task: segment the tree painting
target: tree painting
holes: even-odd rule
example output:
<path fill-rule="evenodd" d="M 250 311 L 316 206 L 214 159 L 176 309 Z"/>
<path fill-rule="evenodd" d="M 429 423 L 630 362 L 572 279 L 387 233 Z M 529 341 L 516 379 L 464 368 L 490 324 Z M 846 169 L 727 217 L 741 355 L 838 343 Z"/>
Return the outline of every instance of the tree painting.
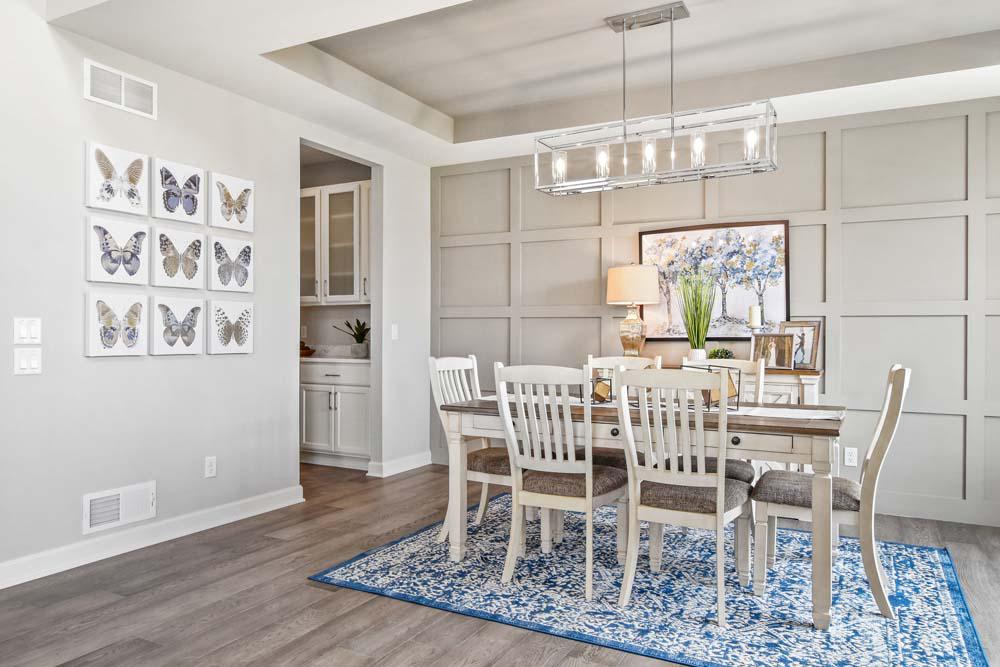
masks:
<path fill-rule="evenodd" d="M 671 229 L 640 234 L 640 254 L 643 262 L 657 266 L 662 303 L 643 309 L 651 340 L 685 339 L 686 333 L 676 294 L 681 276 L 699 272 L 711 276 L 716 289 L 716 302 L 709 331 L 709 339 L 743 339 L 751 337 L 747 319 L 749 306 L 755 304 L 761 307 L 765 331 L 777 331 L 777 323 L 787 319 L 787 222 L 766 223 L 737 223 L 705 227 Z"/>

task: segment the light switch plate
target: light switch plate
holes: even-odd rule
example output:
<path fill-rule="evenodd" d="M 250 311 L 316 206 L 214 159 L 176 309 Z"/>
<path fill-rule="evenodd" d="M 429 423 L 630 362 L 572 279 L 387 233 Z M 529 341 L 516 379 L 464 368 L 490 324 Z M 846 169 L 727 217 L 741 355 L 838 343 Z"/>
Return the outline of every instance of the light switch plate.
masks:
<path fill-rule="evenodd" d="M 215 478 L 217 475 L 217 458 L 214 456 L 206 456 L 204 462 L 204 478 Z"/>
<path fill-rule="evenodd" d="M 14 375 L 20 375 L 41 374 L 42 368 L 42 347 L 14 348 Z"/>
<path fill-rule="evenodd" d="M 399 340 L 399 329 L 398 324 L 392 322 L 391 327 L 391 340 Z"/>
<path fill-rule="evenodd" d="M 41 344 L 41 318 L 35 318 L 15 317 L 13 320 L 13 343 L 16 345 L 37 345 Z"/>

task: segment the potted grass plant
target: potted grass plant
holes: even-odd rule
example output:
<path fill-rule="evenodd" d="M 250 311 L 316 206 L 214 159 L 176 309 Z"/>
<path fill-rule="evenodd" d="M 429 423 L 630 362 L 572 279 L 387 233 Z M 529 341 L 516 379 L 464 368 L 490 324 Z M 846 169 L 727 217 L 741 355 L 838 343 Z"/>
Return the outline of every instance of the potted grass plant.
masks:
<path fill-rule="evenodd" d="M 705 343 L 711 322 L 716 293 L 716 285 L 711 276 L 702 272 L 683 274 L 679 279 L 679 288 L 681 299 L 681 311 L 691 349 L 688 357 L 692 360 L 706 360 Z"/>
<path fill-rule="evenodd" d="M 354 340 L 354 344 L 351 345 L 351 356 L 354 358 L 363 359 L 368 357 L 369 349 L 367 339 L 370 332 L 370 327 L 366 323 L 357 318 L 353 325 L 349 320 L 344 320 L 345 329 L 336 325 L 332 325 L 334 329 L 351 336 Z"/>

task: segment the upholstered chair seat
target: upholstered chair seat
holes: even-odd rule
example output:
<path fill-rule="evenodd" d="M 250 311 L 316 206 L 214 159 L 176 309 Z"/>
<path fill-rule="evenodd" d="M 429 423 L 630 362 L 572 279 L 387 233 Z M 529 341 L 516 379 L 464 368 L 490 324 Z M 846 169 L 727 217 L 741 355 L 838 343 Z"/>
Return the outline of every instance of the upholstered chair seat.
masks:
<path fill-rule="evenodd" d="M 808 508 L 812 507 L 812 484 L 813 478 L 811 474 L 793 471 L 773 470 L 764 473 L 756 485 L 751 496 L 754 501 Z M 859 511 L 861 506 L 861 485 L 853 480 L 834 476 L 832 482 L 832 510 L 849 511 Z"/>
<path fill-rule="evenodd" d="M 717 488 L 678 485 L 650 482 L 642 483 L 640 500 L 641 504 L 662 509 L 705 514 L 716 514 L 717 498 Z M 749 484 L 738 480 L 727 478 L 725 482 L 724 496 L 725 512 L 741 506 L 746 503 L 750 496 L 751 488 Z"/>
<path fill-rule="evenodd" d="M 523 476 L 523 491 L 578 498 L 586 498 L 586 479 L 584 474 L 544 472 L 540 471 L 524 471 Z M 593 481 L 593 496 L 600 496 L 619 489 L 624 489 L 628 479 L 626 470 L 614 467 L 593 465 L 592 469 Z"/>
<path fill-rule="evenodd" d="M 511 474 L 510 469 L 509 456 L 506 447 L 489 447 L 482 449 L 468 452 L 467 457 L 467 469 L 471 471 L 492 475 L 507 476 Z"/>

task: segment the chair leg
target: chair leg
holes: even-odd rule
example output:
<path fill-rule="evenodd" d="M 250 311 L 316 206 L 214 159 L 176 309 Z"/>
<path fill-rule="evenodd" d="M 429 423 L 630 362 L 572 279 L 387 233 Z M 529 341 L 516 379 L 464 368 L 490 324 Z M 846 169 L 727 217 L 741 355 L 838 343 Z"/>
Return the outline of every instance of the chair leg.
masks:
<path fill-rule="evenodd" d="M 736 522 L 736 536 L 737 566 L 739 577 L 740 586 L 748 586 L 750 582 L 751 541 L 750 537 L 753 520 L 753 511 L 751 503 L 747 502 L 744 506 L 743 512 Z"/>
<path fill-rule="evenodd" d="M 650 522 L 648 531 L 650 568 L 652 572 L 659 572 L 661 567 L 662 561 L 663 539 L 664 528 L 663 524 Z"/>
<path fill-rule="evenodd" d="M 449 503 L 446 513 L 445 519 L 442 525 L 439 533 L 436 538 L 436 543 L 442 543 L 447 540 L 451 521 L 452 511 L 451 503 Z"/>
<path fill-rule="evenodd" d="M 768 504 L 757 501 L 753 561 L 754 574 L 753 591 L 755 596 L 763 596 L 765 591 L 767 571 L 766 565 L 770 556 L 768 547 L 769 543 L 769 529 Z"/>
<path fill-rule="evenodd" d="M 831 528 L 832 557 L 831 564 L 836 563 L 839 549 L 839 524 L 833 520 Z"/>
<path fill-rule="evenodd" d="M 555 510 L 553 543 L 557 544 L 561 544 L 564 536 L 565 512 L 564 510 Z"/>
<path fill-rule="evenodd" d="M 526 553 L 526 544 L 527 522 L 528 507 L 521 506 L 522 520 L 520 538 L 519 557 L 525 557 Z"/>
<path fill-rule="evenodd" d="M 873 515 L 861 512 L 859 531 L 863 563 L 873 596 L 883 616 L 890 619 L 895 619 L 893 610 L 889 602 L 885 582 L 885 574 L 879 557 L 877 544 L 875 540 Z"/>
<path fill-rule="evenodd" d="M 479 505 L 475 522 L 476 526 L 481 524 L 487 510 L 489 501 L 489 484 L 484 481 L 481 485 L 481 493 Z"/>
<path fill-rule="evenodd" d="M 776 540 L 777 518 L 776 516 L 768 516 L 767 549 L 767 569 L 773 569 L 776 556 Z"/>
<path fill-rule="evenodd" d="M 640 530 L 641 530 L 637 515 L 637 508 L 634 502 L 630 502 L 628 508 L 627 546 L 625 566 L 619 601 L 619 606 L 624 607 L 629 603 L 636 570 L 639 547 Z"/>
<path fill-rule="evenodd" d="M 588 507 L 586 514 L 586 570 L 585 597 L 587 601 L 592 600 L 593 594 L 593 507 Z"/>
<path fill-rule="evenodd" d="M 518 556 L 522 553 L 524 516 L 523 506 L 519 506 L 516 496 L 513 500 L 513 505 L 511 515 L 511 527 L 506 558 L 502 576 L 502 583 L 509 583 L 512 578 Z"/>
<path fill-rule="evenodd" d="M 526 521 L 536 521 L 539 517 L 539 508 L 525 506 L 525 515 Z"/>
<path fill-rule="evenodd" d="M 716 545 L 717 574 L 718 626 L 722 629 L 726 629 L 725 590 L 725 536 L 724 531 L 717 526 Z"/>
<path fill-rule="evenodd" d="M 543 508 L 540 510 L 541 518 L 541 525 L 540 529 L 541 537 L 541 550 L 543 554 L 550 554 L 552 550 L 553 516 L 555 510 L 548 508 Z"/>
<path fill-rule="evenodd" d="M 624 566 L 627 548 L 628 524 L 628 504 L 626 500 L 621 500 L 616 505 L 616 531 L 617 563 Z"/>

